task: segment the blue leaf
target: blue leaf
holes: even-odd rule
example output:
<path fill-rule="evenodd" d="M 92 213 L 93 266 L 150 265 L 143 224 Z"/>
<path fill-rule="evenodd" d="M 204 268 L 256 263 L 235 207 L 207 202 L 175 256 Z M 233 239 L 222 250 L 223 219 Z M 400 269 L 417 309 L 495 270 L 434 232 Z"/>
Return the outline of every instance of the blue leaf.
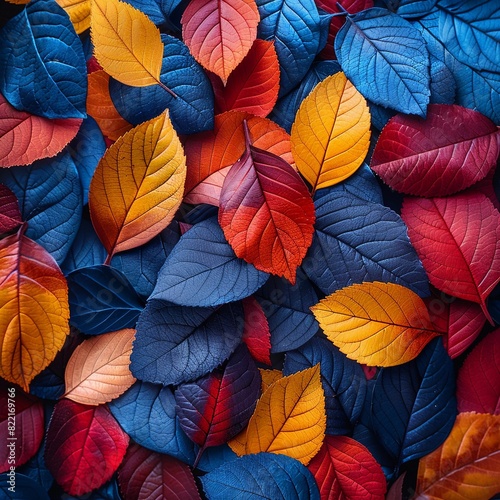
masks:
<path fill-rule="evenodd" d="M 285 95 L 300 82 L 309 69 L 316 55 L 323 48 L 319 45 L 324 41 L 322 35 L 322 25 L 317 8 L 313 0 L 302 0 L 298 2 L 294 0 L 256 0 L 260 16 L 260 22 L 258 28 L 258 37 L 265 40 L 274 40 L 280 68 L 280 85 L 279 96 Z"/>
<path fill-rule="evenodd" d="M 165 28 L 177 34 L 181 35 L 181 18 L 183 13 L 189 2 L 189 0 L 160 0 L 161 9 L 164 14 L 166 19 L 166 23 Z"/>
<path fill-rule="evenodd" d="M 362 411 L 366 392 L 366 378 L 360 365 L 354 361 L 350 360 L 343 354 L 329 341 L 323 338 L 314 337 L 298 350 L 287 352 L 282 374 L 288 375 L 314 366 L 320 362 L 320 369 L 321 379 L 325 395 L 325 400 L 327 419 L 326 433 L 333 435 L 345 435 L 350 434 Z"/>
<path fill-rule="evenodd" d="M 381 444 L 397 461 L 398 465 L 421 457 L 430 453 L 443 443 L 451 430 L 457 413 L 455 394 L 455 376 L 452 362 L 445 350 L 441 337 L 430 342 L 415 360 L 400 366 L 383 369 L 376 382 L 373 395 L 371 416 L 374 430 Z"/>
<path fill-rule="evenodd" d="M 31 458 L 28 462 L 23 465 L 16 470 L 16 474 L 18 473 L 23 474 L 29 477 L 42 487 L 45 491 L 49 491 L 54 481 L 54 478 L 46 466 L 44 458 L 45 446 L 45 439 L 42 443 L 35 456 Z"/>
<path fill-rule="evenodd" d="M 23 11 L 5 25 L 0 35 L 0 91 L 15 108 L 49 118 L 86 118 L 87 73 L 82 44 L 73 27 L 66 12 L 53 0 L 32 0 Z"/>
<path fill-rule="evenodd" d="M 212 217 L 197 224 L 183 235 L 168 257 L 160 271 L 156 285 L 150 298 L 165 300 L 181 305 L 192 306 L 214 306 L 242 299 L 252 294 L 266 282 L 269 274 L 258 270 L 252 265 L 238 258 L 225 238 L 216 218 Z"/>
<path fill-rule="evenodd" d="M 185 307 L 157 300 L 149 300 L 138 321 L 136 336 L 133 346 L 130 368 L 135 377 L 141 380 L 168 385 L 191 381 L 210 372 L 227 359 L 240 343 L 243 334 L 244 318 L 243 308 L 240 302 L 228 304 L 217 308 Z"/>
<path fill-rule="evenodd" d="M 143 87 L 134 87 L 123 84 L 111 78 L 109 86 L 110 94 L 114 104 L 120 114 L 129 122 L 136 125 L 159 115 L 168 107 L 173 126 L 179 134 L 188 134 L 211 129 L 214 123 L 214 101 L 212 88 L 209 81 L 202 68 L 195 60 L 183 42 L 171 36 L 161 35 L 164 46 L 163 61 L 160 81 L 178 96 L 176 98 L 158 85 Z"/>
<path fill-rule="evenodd" d="M 432 10 L 435 5 L 437 0 L 400 0 L 397 7 L 396 12 L 399 15 L 404 18 L 409 19 L 425 16 L 427 14 Z"/>
<path fill-rule="evenodd" d="M 230 461 L 236 460 L 238 456 L 227 444 L 223 444 L 223 445 L 207 448 L 202 455 L 200 460 L 197 465 L 197 468 L 205 472 L 209 472 Z"/>
<path fill-rule="evenodd" d="M 318 297 L 311 283 L 305 275 L 299 270 L 295 285 L 291 285 L 288 280 L 275 276 L 271 276 L 265 285 L 256 292 L 255 296 L 262 308 L 267 318 L 271 335 L 271 353 L 283 352 L 300 347 L 317 333 L 319 326 L 309 307 L 318 303 Z"/>
<path fill-rule="evenodd" d="M 162 0 L 123 0 L 127 3 L 133 6 L 133 7 L 147 15 L 149 18 L 155 25 L 159 26 L 165 23 L 166 21 L 165 15 L 161 7 Z"/>
<path fill-rule="evenodd" d="M 65 494 L 61 494 L 60 500 L 122 500 L 122 497 L 120 496 L 119 487 L 116 479 L 112 478 L 111 480 L 107 482 L 99 488 L 92 491 L 84 495 L 76 496 Z"/>
<path fill-rule="evenodd" d="M 122 395 L 108 404 L 113 415 L 126 433 L 139 445 L 157 452 L 167 454 L 190 464 L 195 461 L 195 446 L 182 431 L 175 413 L 175 399 L 171 388 L 144 382 L 138 381 Z"/>
<path fill-rule="evenodd" d="M 408 238 L 406 226 L 397 214 L 385 206 L 365 201 L 349 193 L 333 193 L 332 197 L 324 196 L 315 202 L 316 210 L 315 232 L 312 244 L 304 261 L 302 267 L 314 283 L 327 295 L 337 290 L 355 283 L 370 281 L 392 282 L 405 286 L 422 296 L 429 295 L 427 276 L 417 255 Z"/>
<path fill-rule="evenodd" d="M 425 43 L 420 32 L 407 21 L 397 15 L 380 8 L 372 8 L 346 18 L 346 22 L 335 37 L 335 50 L 339 61 L 346 75 L 363 95 L 375 103 L 405 113 L 415 114 L 425 117 L 430 94 L 429 85 L 429 57 Z"/>
<path fill-rule="evenodd" d="M 372 126 L 380 132 L 387 123 L 391 117 L 396 116 L 397 112 L 389 108 L 384 107 L 373 102 L 368 100 L 367 103 L 369 107 L 371 118 L 371 122 Z M 375 144 L 375 139 L 372 135 L 372 143 Z"/>
<path fill-rule="evenodd" d="M 250 454 L 224 464 L 199 479 L 208 498 L 221 500 L 233 498 L 239 498 L 247 500 L 260 500 L 264 499 L 281 500 L 319 500 L 320 496 L 317 484 L 311 472 L 299 461 L 285 455 L 268 453 Z"/>
<path fill-rule="evenodd" d="M 82 212 L 82 191 L 80 181 L 76 167 L 69 154 L 64 152 L 53 158 L 36 161 L 31 165 L 0 170 L 0 183 L 7 185 L 14 193 L 18 199 L 23 220 L 28 222 L 28 229 L 26 235 L 41 245 L 49 252 L 59 264 L 63 262 L 73 242 L 79 226 Z"/>
<path fill-rule="evenodd" d="M 434 104 L 452 104 L 455 102 L 456 94 L 456 84 L 454 76 L 448 67 L 441 61 L 436 58 L 430 53 L 431 68 L 430 66 L 430 75 L 431 79 L 430 86 L 431 93 L 430 102 Z"/>
<path fill-rule="evenodd" d="M 81 268 L 70 273 L 67 277 L 69 291 L 70 323 L 83 333 L 91 335 L 95 335 L 127 328 L 133 328 L 142 309 L 144 304 L 124 275 L 117 270 L 105 265 L 99 265 L 91 267 Z"/>
<path fill-rule="evenodd" d="M 3 499 L 26 499 L 51 500 L 43 487 L 31 478 L 23 474 L 14 471 L 13 475 L 14 479 L 12 480 L 8 473 L 0 474 L 0 497 Z"/>

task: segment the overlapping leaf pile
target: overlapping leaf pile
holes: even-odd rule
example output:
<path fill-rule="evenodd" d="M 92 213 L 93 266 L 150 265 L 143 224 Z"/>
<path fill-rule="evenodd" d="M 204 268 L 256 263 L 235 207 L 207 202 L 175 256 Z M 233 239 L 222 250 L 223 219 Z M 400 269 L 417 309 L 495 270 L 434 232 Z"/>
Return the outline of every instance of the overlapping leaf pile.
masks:
<path fill-rule="evenodd" d="M 388 490 L 390 498 L 488 498 L 500 492 L 500 238 L 497 166 L 500 149 L 500 4 L 487 0 L 277 0 L 32 0 L 1 3 L 0 68 L 0 355 L 2 437 L 8 435 L 8 388 L 15 388 L 15 458 L 4 444 L 0 449 L 0 489 L 15 498 L 157 498 L 382 499 Z M 11 466 L 16 468 L 15 494 L 8 488 Z"/>

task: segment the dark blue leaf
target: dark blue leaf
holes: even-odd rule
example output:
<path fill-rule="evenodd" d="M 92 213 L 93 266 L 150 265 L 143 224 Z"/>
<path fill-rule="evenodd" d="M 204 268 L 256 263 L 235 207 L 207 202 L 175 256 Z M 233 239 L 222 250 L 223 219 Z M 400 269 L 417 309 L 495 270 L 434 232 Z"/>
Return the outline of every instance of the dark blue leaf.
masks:
<path fill-rule="evenodd" d="M 200 478 L 204 490 L 208 498 L 215 499 L 221 499 L 239 498 L 247 500 L 260 500 L 264 499 L 281 500 L 319 500 L 320 496 L 317 484 L 311 472 L 299 461 L 285 455 L 268 453 L 260 453 L 252 455 L 247 455 L 225 464 Z"/>
<path fill-rule="evenodd" d="M 319 363 L 322 383 L 325 395 L 325 402 L 327 418 L 327 424 L 326 433 L 333 435 L 343 435 L 350 434 L 362 411 L 366 392 L 366 379 L 360 364 L 350 360 L 343 354 L 329 341 L 323 338 L 314 337 L 299 349 L 287 353 L 283 370 L 285 376 L 314 366 Z"/>
<path fill-rule="evenodd" d="M 185 214 L 183 218 L 184 222 L 189 224 L 194 225 L 202 221 L 218 215 L 218 207 L 213 205 L 205 204 L 200 204 L 195 206 Z"/>
<path fill-rule="evenodd" d="M 437 59 L 431 54 L 430 57 L 431 64 L 430 69 L 430 75 L 431 79 L 430 86 L 431 93 L 430 102 L 434 104 L 452 104 L 455 102 L 456 94 L 456 84 L 454 76 L 448 67 L 441 61 Z"/>
<path fill-rule="evenodd" d="M 319 326 L 310 308 L 318 302 L 318 297 L 314 288 L 308 278 L 299 269 L 295 285 L 291 285 L 288 280 L 275 276 L 271 276 L 264 286 L 256 292 L 255 296 L 262 308 L 267 318 L 271 335 L 271 353 L 283 352 L 300 347 L 317 333 Z"/>
<path fill-rule="evenodd" d="M 238 455 L 234 452 L 231 449 L 227 444 L 223 444 L 223 445 L 207 448 L 202 455 L 200 460 L 197 465 L 197 468 L 205 472 L 209 472 L 217 468 L 225 463 L 238 459 Z"/>
<path fill-rule="evenodd" d="M 437 0 L 400 0 L 397 7 L 396 12 L 399 15 L 404 18 L 410 19 L 424 16 L 430 12 L 435 5 Z"/>
<path fill-rule="evenodd" d="M 394 110 L 384 107 L 373 102 L 368 100 L 367 102 L 369 107 L 371 118 L 372 127 L 373 127 L 379 131 L 381 131 L 385 125 L 386 125 L 390 118 L 397 114 Z M 372 144 L 374 139 L 372 136 Z"/>
<path fill-rule="evenodd" d="M 194 306 L 214 306 L 242 299 L 252 294 L 266 282 L 269 274 L 258 270 L 252 265 L 237 257 L 229 244 L 226 240 L 216 218 L 212 217 L 197 224 L 183 235 L 168 257 L 160 271 L 156 285 L 150 298 L 170 301 L 179 305 Z"/>
<path fill-rule="evenodd" d="M 45 446 L 45 441 L 43 441 L 35 456 L 22 466 L 16 470 L 16 474 L 18 473 L 23 474 L 29 477 L 33 480 L 46 491 L 49 491 L 54 481 L 54 478 L 46 466 L 44 458 Z"/>
<path fill-rule="evenodd" d="M 212 371 L 229 357 L 241 341 L 244 323 L 244 315 L 241 303 L 232 303 L 217 308 L 185 307 L 158 300 L 149 300 L 139 319 L 133 349 L 130 368 L 135 377 L 140 380 L 167 385 L 191 381 Z"/>
<path fill-rule="evenodd" d="M 86 118 L 87 73 L 82 45 L 66 12 L 53 0 L 32 0 L 23 11 L 5 25 L 0 34 L 0 91 L 15 108 L 50 118 Z"/>
<path fill-rule="evenodd" d="M 133 6 L 133 7 L 147 15 L 149 18 L 155 25 L 160 26 L 166 22 L 165 15 L 161 8 L 162 0 L 123 0 L 127 3 Z"/>
<path fill-rule="evenodd" d="M 26 235 L 41 245 L 50 252 L 59 265 L 63 262 L 72 244 L 78 229 L 82 212 L 82 190 L 76 166 L 68 153 L 63 152 L 54 158 L 36 161 L 31 165 L 0 170 L 0 183 L 4 184 L 12 190 L 18 199 L 23 220 L 28 222 L 28 229 Z"/>
<path fill-rule="evenodd" d="M 195 446 L 184 433 L 179 424 L 175 411 L 175 399 L 171 388 L 144 382 L 138 381 L 122 395 L 108 404 L 113 415 L 126 433 L 137 443 L 144 447 L 160 453 L 168 454 L 190 464 L 194 463 L 195 455 Z"/>
<path fill-rule="evenodd" d="M 422 296 L 430 295 L 427 277 L 420 261 L 408 238 L 406 226 L 397 214 L 385 206 L 365 201 L 349 193 L 343 193 L 333 193 L 331 197 L 325 196 L 315 202 L 316 210 L 315 232 L 313 242 L 303 263 L 302 267 L 314 283 L 327 295 L 352 284 L 372 281 L 393 282 L 407 287 Z"/>
<path fill-rule="evenodd" d="M 265 40 L 274 40 L 280 67 L 280 85 L 279 96 L 285 95 L 300 82 L 309 69 L 316 55 L 321 49 L 320 44 L 324 41 L 322 35 L 322 25 L 317 8 L 313 0 L 302 0 L 298 2 L 294 0 L 256 0 L 261 20 L 258 27 L 258 37 Z"/>
<path fill-rule="evenodd" d="M 51 500 L 43 487 L 31 478 L 23 474 L 14 471 L 10 477 L 8 472 L 0 475 L 0 498 L 17 500 L 24 499 Z M 14 479 L 10 480 L 13 475 Z"/>
<path fill-rule="evenodd" d="M 60 500 L 122 500 L 122 497 L 120 495 L 118 483 L 114 477 L 111 480 L 107 482 L 99 488 L 88 493 L 83 495 L 78 496 L 74 496 L 66 494 L 61 494 Z"/>
<path fill-rule="evenodd" d="M 488 311 L 492 318 L 494 322 L 498 325 L 500 325 L 500 283 L 493 290 L 489 296 L 487 301 L 487 305 Z"/>
<path fill-rule="evenodd" d="M 213 92 L 209 81 L 202 68 L 195 60 L 183 42 L 171 36 L 161 35 L 164 46 L 163 62 L 160 79 L 163 83 L 178 96 L 176 98 L 158 85 L 143 87 L 134 87 L 123 84 L 111 78 L 109 88 L 111 97 L 119 113 L 128 121 L 133 124 L 138 124 L 156 117 L 168 107 L 172 123 L 177 132 L 181 134 L 189 134 L 213 128 L 214 108 Z"/>
<path fill-rule="evenodd" d="M 372 8 L 361 12 L 353 16 L 348 16 L 344 25 L 335 38 L 335 50 L 339 61 L 346 75 L 363 95 L 375 103 L 405 113 L 415 114 L 425 117 L 430 94 L 429 85 L 429 57 L 425 43 L 419 31 L 403 18 L 384 9 Z"/>
<path fill-rule="evenodd" d="M 123 274 L 110 266 L 99 265 L 78 269 L 70 273 L 67 277 L 69 291 L 70 323 L 85 334 L 95 335 L 127 328 L 134 328 L 140 313 L 143 309 L 143 302 Z"/>
<path fill-rule="evenodd" d="M 429 454 L 443 443 L 451 430 L 457 414 L 455 394 L 455 376 L 452 362 L 443 345 L 440 337 L 430 342 L 416 359 L 403 365 L 383 369 L 376 382 L 373 395 L 371 416 L 374 430 L 381 444 L 397 461 L 398 465 Z"/>
<path fill-rule="evenodd" d="M 161 9 L 164 14 L 166 19 L 166 23 L 165 27 L 169 30 L 180 35 L 181 33 L 181 18 L 183 13 L 189 2 L 189 0 L 160 0 Z"/>

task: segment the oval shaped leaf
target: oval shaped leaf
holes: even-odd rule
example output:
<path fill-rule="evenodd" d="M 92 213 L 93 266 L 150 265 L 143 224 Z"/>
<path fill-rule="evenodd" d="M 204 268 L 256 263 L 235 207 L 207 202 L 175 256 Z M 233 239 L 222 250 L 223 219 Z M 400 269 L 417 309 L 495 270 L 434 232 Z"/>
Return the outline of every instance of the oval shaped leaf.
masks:
<path fill-rule="evenodd" d="M 4 184 L 0 184 L 0 234 L 8 232 L 18 227 L 23 223 L 17 198 L 13 192 L 6 186 Z"/>
<path fill-rule="evenodd" d="M 77 34 L 80 34 L 87 30 L 90 26 L 90 20 L 91 0 L 56 0 L 59 5 L 66 11 L 74 27 Z"/>

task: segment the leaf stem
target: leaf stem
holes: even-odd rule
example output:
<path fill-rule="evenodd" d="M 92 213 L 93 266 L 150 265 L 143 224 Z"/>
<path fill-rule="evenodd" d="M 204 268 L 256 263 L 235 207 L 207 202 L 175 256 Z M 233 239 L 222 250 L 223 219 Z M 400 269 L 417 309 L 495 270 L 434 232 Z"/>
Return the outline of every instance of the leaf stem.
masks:
<path fill-rule="evenodd" d="M 336 5 L 340 11 L 338 14 L 343 15 L 350 15 L 350 14 L 344 7 L 340 2 L 336 2 Z"/>
<path fill-rule="evenodd" d="M 194 462 L 193 465 L 193 469 L 196 469 L 199 462 L 205 450 L 205 446 L 204 445 L 199 448 L 199 449 Z"/>
<path fill-rule="evenodd" d="M 175 98 L 179 97 L 177 95 L 177 94 L 170 89 L 159 80 L 158 81 L 158 85 L 170 94 Z"/>
<path fill-rule="evenodd" d="M 105 265 L 109 266 L 112 258 L 113 256 L 113 252 L 109 252 L 103 265 Z"/>
<path fill-rule="evenodd" d="M 250 147 L 252 144 L 252 143 L 247 122 L 247 121 L 245 118 L 243 121 L 243 125 L 245 140 L 245 147 L 247 152 L 250 152 Z"/>

